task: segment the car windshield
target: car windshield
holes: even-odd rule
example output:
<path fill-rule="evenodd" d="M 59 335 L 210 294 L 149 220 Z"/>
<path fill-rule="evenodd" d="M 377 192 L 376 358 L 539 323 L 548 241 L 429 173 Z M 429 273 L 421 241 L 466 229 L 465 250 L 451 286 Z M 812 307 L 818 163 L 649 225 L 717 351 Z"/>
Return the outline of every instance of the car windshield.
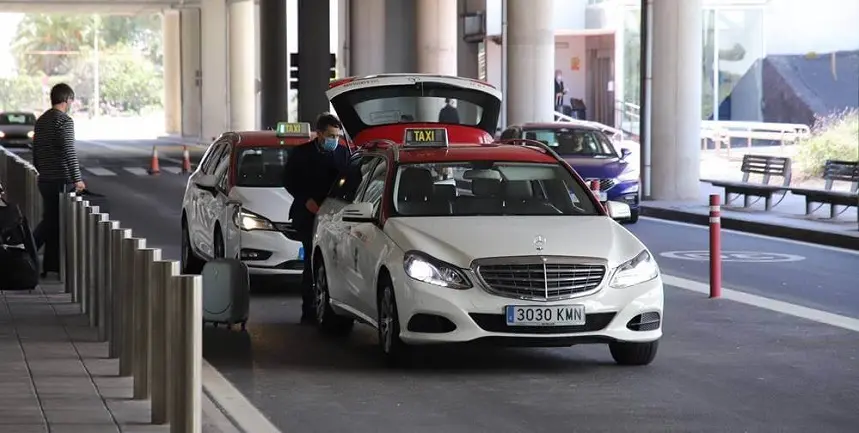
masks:
<path fill-rule="evenodd" d="M 288 156 L 288 148 L 284 147 L 241 147 L 237 153 L 236 180 L 236 186 L 241 187 L 282 187 L 284 180 L 284 170 Z"/>
<path fill-rule="evenodd" d="M 617 157 L 618 155 L 614 146 L 608 138 L 600 131 L 587 129 L 571 128 L 558 128 L 560 129 L 530 130 L 526 130 L 524 138 L 543 142 L 549 146 L 557 153 L 561 156 L 583 156 L 590 157 L 594 156 L 605 157 Z"/>
<path fill-rule="evenodd" d="M 0 116 L 0 125 L 35 125 L 36 118 L 33 114 L 25 113 L 2 113 Z"/>
<path fill-rule="evenodd" d="M 400 216 L 479 216 L 536 215 L 598 215 L 595 205 L 583 187 L 568 170 L 559 164 L 500 162 L 480 162 L 404 164 L 399 167 L 394 186 L 394 212 Z"/>

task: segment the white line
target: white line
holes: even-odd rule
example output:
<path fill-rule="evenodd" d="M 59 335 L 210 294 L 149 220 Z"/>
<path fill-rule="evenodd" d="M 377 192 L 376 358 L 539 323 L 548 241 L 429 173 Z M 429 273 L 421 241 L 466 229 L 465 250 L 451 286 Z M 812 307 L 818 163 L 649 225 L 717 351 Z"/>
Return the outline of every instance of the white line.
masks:
<path fill-rule="evenodd" d="M 723 287 L 720 292 L 722 298 L 757 307 L 841 328 L 859 333 L 859 319 L 849 317 L 768 298 L 747 293 Z M 709 285 L 688 279 L 662 274 L 664 285 L 671 286 L 703 294 L 709 294 Z"/>
<path fill-rule="evenodd" d="M 775 237 L 729 229 L 721 228 L 722 231 L 738 235 L 787 243 L 808 247 L 813 247 L 841 253 L 845 253 L 855 255 L 859 255 L 859 251 L 847 249 L 826 245 L 817 244 L 785 238 Z M 641 218 L 648 221 L 656 222 L 665 224 L 676 225 L 704 230 L 709 230 L 709 226 L 651 217 L 642 216 Z"/>
<path fill-rule="evenodd" d="M 248 433 L 282 433 L 279 429 L 272 424 L 252 403 L 207 361 L 202 360 L 202 380 L 204 388 L 214 401 L 238 427 Z"/>
<path fill-rule="evenodd" d="M 135 153 L 141 155 L 152 155 L 151 147 L 147 149 L 143 149 L 138 147 L 118 145 L 91 140 L 80 140 L 83 142 L 106 148 L 115 151 L 129 153 Z M 181 165 L 184 162 L 180 159 L 162 156 L 159 156 L 159 160 L 166 161 Z"/>
<path fill-rule="evenodd" d="M 116 173 L 108 169 L 100 167 L 84 167 L 84 171 L 85 170 L 97 176 L 116 176 Z"/>
<path fill-rule="evenodd" d="M 182 170 L 182 168 L 181 167 L 171 166 L 166 166 L 161 168 L 162 170 L 172 174 L 180 174 Z"/>
<path fill-rule="evenodd" d="M 126 171 L 135 175 L 141 176 L 148 175 L 148 171 L 146 169 L 139 167 L 124 167 L 123 169 Z"/>

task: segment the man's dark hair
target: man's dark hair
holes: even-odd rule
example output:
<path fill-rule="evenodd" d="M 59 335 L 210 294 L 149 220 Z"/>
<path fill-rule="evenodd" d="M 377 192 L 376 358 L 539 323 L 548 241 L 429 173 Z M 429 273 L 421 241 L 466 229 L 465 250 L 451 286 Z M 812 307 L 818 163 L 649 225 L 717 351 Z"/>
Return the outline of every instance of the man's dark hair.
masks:
<path fill-rule="evenodd" d="M 52 87 L 50 94 L 51 102 L 52 105 L 55 105 L 70 101 L 75 98 L 75 94 L 72 88 L 68 84 L 62 83 L 58 83 Z"/>
<path fill-rule="evenodd" d="M 315 127 L 316 131 L 324 131 L 331 126 L 342 130 L 342 124 L 337 117 L 330 113 L 326 112 L 319 115 L 316 121 L 316 125 Z"/>

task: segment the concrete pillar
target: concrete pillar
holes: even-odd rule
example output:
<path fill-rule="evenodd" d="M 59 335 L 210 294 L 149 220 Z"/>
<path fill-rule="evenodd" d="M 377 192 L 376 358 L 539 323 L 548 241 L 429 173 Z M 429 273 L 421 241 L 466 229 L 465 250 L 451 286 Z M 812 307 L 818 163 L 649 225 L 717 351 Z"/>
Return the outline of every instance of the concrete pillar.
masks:
<path fill-rule="evenodd" d="M 464 40 L 463 24 L 458 25 L 457 45 L 457 74 L 462 77 L 477 79 L 479 78 L 479 42 L 468 42 Z M 464 123 L 477 123 L 479 114 L 477 106 L 470 104 L 463 104 L 458 106 L 460 118 Z M 485 0 L 458 0 L 458 8 L 461 13 L 472 13 L 485 10 L 486 6 Z"/>
<path fill-rule="evenodd" d="M 385 48 L 386 32 L 386 0 L 350 0 L 348 4 L 349 26 L 349 49 L 350 75 L 359 76 L 378 74 L 386 72 L 385 63 L 386 52 Z"/>
<path fill-rule="evenodd" d="M 202 97 L 201 30 L 201 10 L 194 8 L 180 10 L 181 56 L 181 119 L 182 123 L 181 130 L 183 136 L 202 138 Z M 167 49 L 165 45 L 165 58 Z"/>
<path fill-rule="evenodd" d="M 385 15 L 385 27 L 386 31 L 385 44 L 385 72 L 392 73 L 415 73 L 418 69 L 416 59 L 418 55 L 416 51 L 416 21 L 417 15 L 416 0 L 386 0 Z M 357 4 L 361 0 L 356 0 Z"/>
<path fill-rule="evenodd" d="M 228 95 L 227 52 L 228 25 L 226 1 L 222 0 L 201 0 L 201 29 L 202 41 L 205 41 L 205 47 L 202 51 L 202 130 L 204 140 L 212 140 L 229 129 Z"/>
<path fill-rule="evenodd" d="M 298 0 L 298 36 L 298 64 L 299 75 L 298 98 L 298 121 L 313 122 L 319 114 L 330 110 L 329 102 L 325 94 L 328 88 L 330 69 L 330 2 L 317 0 Z"/>
<path fill-rule="evenodd" d="M 164 86 L 163 103 L 165 118 L 165 133 L 170 134 L 179 134 L 182 129 L 182 101 L 181 44 L 180 16 L 178 11 L 165 11 L 162 15 L 163 74 Z"/>
<path fill-rule="evenodd" d="M 459 21 L 457 10 L 458 0 L 417 0 L 416 7 L 417 62 L 418 72 L 449 75 L 457 75 L 457 29 Z"/>
<path fill-rule="evenodd" d="M 259 38 L 260 46 L 260 86 L 261 108 L 261 127 L 265 129 L 274 128 L 278 122 L 288 120 L 288 77 L 289 73 L 287 63 L 289 53 L 287 47 L 286 0 L 259 0 L 260 16 Z"/>
<path fill-rule="evenodd" d="M 655 200 L 691 200 L 700 201 L 699 183 L 700 157 L 701 91 L 700 93 L 702 50 L 702 0 L 659 0 L 652 3 L 653 16 L 651 34 L 653 38 L 652 64 L 651 133 L 651 197 Z"/>
<path fill-rule="evenodd" d="M 550 122 L 554 120 L 553 98 L 554 94 L 555 44 L 553 21 L 554 0 L 507 0 L 507 8 L 507 87 L 506 92 L 507 124 L 531 122 Z"/>
<path fill-rule="evenodd" d="M 254 20 L 254 2 L 250 0 L 242 0 L 229 3 L 229 84 L 230 106 L 230 130 L 236 131 L 245 130 L 253 130 L 256 126 L 256 100 L 255 54 L 256 50 Z"/>

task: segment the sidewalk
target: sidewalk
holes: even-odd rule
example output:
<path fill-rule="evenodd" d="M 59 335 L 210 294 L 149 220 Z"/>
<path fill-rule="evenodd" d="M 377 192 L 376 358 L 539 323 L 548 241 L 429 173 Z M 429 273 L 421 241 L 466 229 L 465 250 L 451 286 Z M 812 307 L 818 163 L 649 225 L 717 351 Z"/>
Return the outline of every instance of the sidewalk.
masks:
<path fill-rule="evenodd" d="M 132 400 L 132 378 L 118 378 L 118 360 L 107 358 L 107 343 L 98 342 L 96 338 L 97 331 L 89 327 L 85 316 L 80 314 L 78 305 L 70 302 L 70 296 L 64 293 L 62 285 L 55 282 L 45 282 L 40 289 L 29 292 L 0 292 L 0 431 L 14 433 L 48 432 L 55 433 L 149 432 L 154 433 L 169 432 L 169 426 L 150 425 L 150 402 L 145 400 L 139 401 Z M 238 431 L 203 393 L 203 433 L 233 433 Z"/>

